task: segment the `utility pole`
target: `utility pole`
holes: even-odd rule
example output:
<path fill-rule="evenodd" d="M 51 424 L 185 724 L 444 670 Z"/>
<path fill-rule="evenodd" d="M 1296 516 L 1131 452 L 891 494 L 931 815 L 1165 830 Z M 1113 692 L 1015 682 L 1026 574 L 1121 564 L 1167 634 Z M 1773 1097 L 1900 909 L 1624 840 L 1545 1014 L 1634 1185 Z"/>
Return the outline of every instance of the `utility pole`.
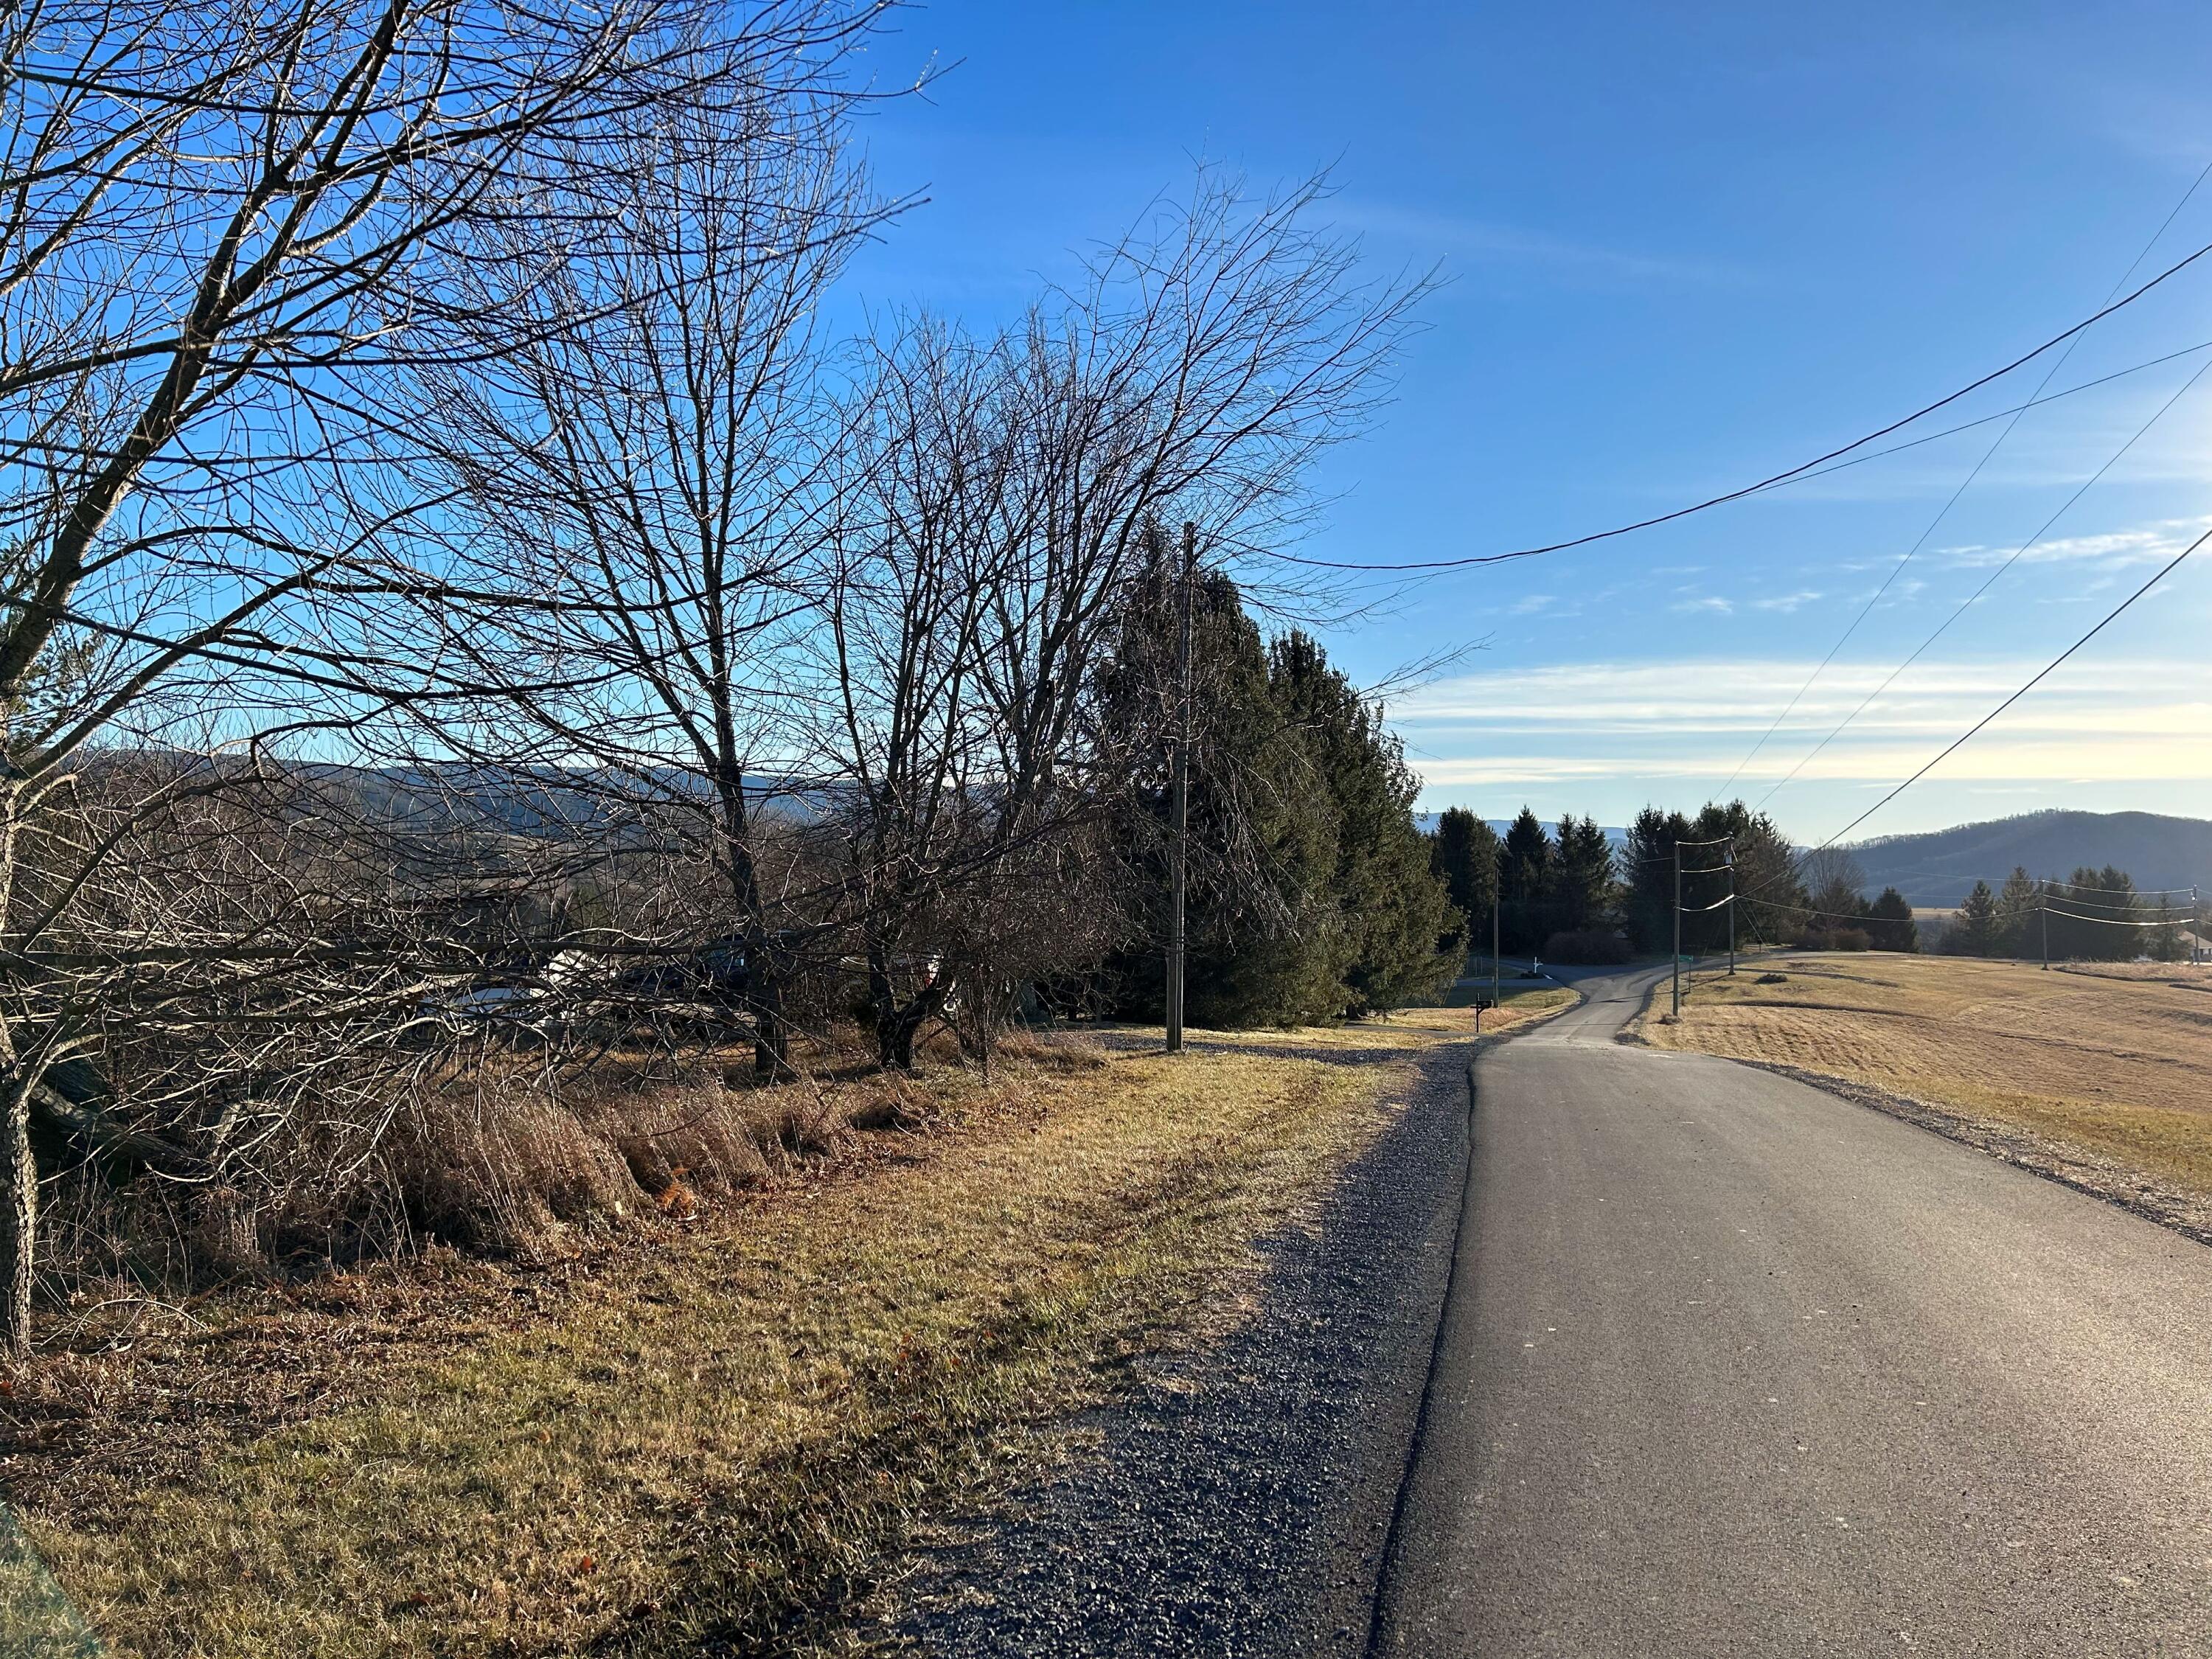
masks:
<path fill-rule="evenodd" d="M 1493 873 L 1493 938 L 1492 941 L 1493 991 L 1492 1008 L 1502 1011 L 1502 969 L 1499 953 L 1500 929 L 1499 917 L 1501 899 L 1498 884 Z"/>
<path fill-rule="evenodd" d="M 1678 840 L 1674 845 L 1674 872 L 1672 992 L 1672 1011 L 1674 1018 L 1679 1020 L 1681 1004 L 1680 975 L 1681 948 L 1681 876 L 1680 844 Z"/>
<path fill-rule="evenodd" d="M 1188 755 L 1193 720 L 1192 660 L 1195 524 L 1187 520 L 1182 526 L 1182 563 L 1180 586 L 1176 659 L 1179 709 L 1170 799 L 1170 923 L 1168 951 L 1165 1018 L 1165 1050 L 1171 1054 L 1183 1051 L 1185 971 L 1187 951 L 1186 911 Z"/>
<path fill-rule="evenodd" d="M 1735 857 L 1734 838 L 1732 835 L 1727 839 L 1725 854 L 1730 882 L 1728 908 L 1729 942 L 1729 975 L 1733 977 L 1736 970 L 1735 929 L 1736 872 Z"/>
<path fill-rule="evenodd" d="M 2048 972 L 2050 965 L 2050 957 L 2048 935 L 2048 902 L 2046 895 L 2039 908 L 2040 927 L 2042 951 L 2042 969 Z"/>

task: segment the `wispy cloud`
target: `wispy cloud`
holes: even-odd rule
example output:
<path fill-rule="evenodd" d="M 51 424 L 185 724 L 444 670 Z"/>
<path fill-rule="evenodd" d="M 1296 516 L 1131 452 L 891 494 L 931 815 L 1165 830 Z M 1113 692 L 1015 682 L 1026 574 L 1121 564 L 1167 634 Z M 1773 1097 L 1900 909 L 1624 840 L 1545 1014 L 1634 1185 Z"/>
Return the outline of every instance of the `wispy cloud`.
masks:
<path fill-rule="evenodd" d="M 2133 529 L 2040 540 L 2019 555 L 2022 562 L 2040 563 L 2090 562 L 2121 566 L 2166 562 L 2212 526 L 2212 515 L 2166 520 Z M 2002 563 L 2019 551 L 2019 544 L 2005 545 L 1968 544 L 1940 550 L 1942 556 L 1964 567 L 1984 568 Z"/>
<path fill-rule="evenodd" d="M 1434 758 L 1419 768 L 1428 785 L 1534 786 L 1586 779 L 1705 779 L 1713 787 L 1733 774 L 1756 795 L 1794 769 L 1801 780 L 1879 784 L 1910 775 L 2042 665 L 2024 660 L 1920 664 L 1859 715 L 1858 709 L 1890 672 L 1884 663 L 1835 663 L 1790 707 L 1816 665 L 1812 660 L 1740 659 L 1652 663 L 1591 663 L 1467 676 L 1431 688 L 1390 712 Z M 2182 661 L 2070 665 L 1942 765 L 1947 778 L 1991 784 L 2062 781 L 2197 781 L 2212 775 L 2212 663 Z M 1808 760 L 1815 745 L 1855 714 L 1841 737 Z"/>
<path fill-rule="evenodd" d="M 1702 596 L 1674 601 L 1668 608 L 1673 611 L 1685 613 L 1709 612 L 1723 616 L 1732 614 L 1735 608 L 1733 601 L 1717 596 Z"/>
<path fill-rule="evenodd" d="M 1825 596 L 1821 591 L 1807 589 L 1783 595 L 1772 596 L 1751 601 L 1752 609 L 1788 614 L 1795 612 L 1806 605 L 1820 599 Z"/>
<path fill-rule="evenodd" d="M 1558 604 L 1558 596 L 1548 593 L 1534 593 L 1525 596 L 1509 608 L 1509 614 L 1519 616 L 1534 615 L 1541 612 Z"/>
<path fill-rule="evenodd" d="M 1344 199 L 1336 204 L 1335 218 L 1346 228 L 1403 240 L 1437 254 L 1458 256 L 1486 264 L 1538 264 L 1615 282 L 1741 287 L 1753 281 L 1752 273 L 1741 266 L 1704 258 L 1650 252 L 1562 236 L 1540 229 L 1380 203 Z"/>

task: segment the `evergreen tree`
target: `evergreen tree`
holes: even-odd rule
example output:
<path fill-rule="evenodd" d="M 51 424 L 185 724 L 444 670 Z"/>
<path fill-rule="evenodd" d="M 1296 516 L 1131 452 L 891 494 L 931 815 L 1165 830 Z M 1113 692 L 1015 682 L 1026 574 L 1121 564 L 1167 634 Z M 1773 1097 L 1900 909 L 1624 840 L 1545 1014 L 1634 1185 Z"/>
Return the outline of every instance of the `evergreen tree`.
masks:
<path fill-rule="evenodd" d="M 1704 843 L 1733 841 L 1736 937 L 1740 945 L 1778 941 L 1790 936 L 1802 919 L 1802 896 L 1796 876 L 1796 855 L 1771 817 L 1753 811 L 1740 799 L 1727 804 L 1708 803 L 1691 823 L 1689 840 Z M 1730 891 L 1726 847 L 1710 845 L 1686 849 L 1685 868 L 1703 872 L 1684 878 L 1684 904 L 1693 911 L 1684 918 L 1684 947 L 1701 951 L 1720 951 L 1727 944 L 1729 920 L 1727 910 L 1711 908 Z"/>
<path fill-rule="evenodd" d="M 1542 823 L 1525 805 L 1509 829 L 1501 848 L 1498 876 L 1503 949 L 1513 954 L 1528 954 L 1538 951 L 1553 930 L 1550 901 L 1553 884 L 1553 846 Z"/>
<path fill-rule="evenodd" d="M 2016 866 L 1996 896 L 1996 953 L 2021 958 L 2040 955 L 2041 889 L 2024 867 Z"/>
<path fill-rule="evenodd" d="M 1978 880 L 1943 934 L 1942 947 L 1946 953 L 1987 957 L 1999 953 L 2002 942 L 2002 924 L 1997 899 L 1985 881 Z"/>
<path fill-rule="evenodd" d="M 1384 726 L 1381 708 L 1364 702 L 1345 674 L 1329 665 L 1318 642 L 1296 630 L 1273 641 L 1269 656 L 1269 684 L 1273 706 L 1288 727 L 1301 734 L 1314 782 L 1334 803 L 1338 852 L 1331 892 L 1347 956 L 1338 975 L 1346 992 L 1337 1012 L 1358 1015 L 1398 1007 L 1416 998 L 1437 994 L 1455 976 L 1465 949 L 1465 928 L 1451 914 L 1448 889 L 1431 872 L 1427 848 L 1412 818 L 1412 806 L 1421 786 L 1403 757 L 1402 744 Z"/>
<path fill-rule="evenodd" d="M 1604 831 L 1591 817 L 1577 820 L 1570 814 L 1560 818 L 1554 846 L 1554 892 L 1558 909 L 1557 927 L 1568 931 L 1589 930 L 1607 925 L 1613 908 L 1612 849 Z"/>
<path fill-rule="evenodd" d="M 1452 807 L 1442 813 L 1431 845 L 1431 869 L 1443 878 L 1450 901 L 1467 920 L 1475 948 L 1486 951 L 1489 944 L 1492 904 L 1497 890 L 1499 841 L 1487 823 L 1466 807 Z"/>
<path fill-rule="evenodd" d="M 1734 838 L 1736 936 L 1740 945 L 1778 942 L 1800 931 L 1804 896 L 1796 873 L 1796 857 L 1775 822 L 1737 802 L 1707 804 L 1693 819 L 1649 807 L 1637 816 L 1619 858 L 1622 880 L 1621 906 L 1632 939 L 1641 950 L 1665 951 L 1672 948 L 1675 843 L 1683 842 L 1681 942 L 1686 951 L 1708 951 L 1725 947 L 1730 923 L 1726 907 L 1717 908 L 1731 890 L 1726 848 L 1716 844 Z"/>
<path fill-rule="evenodd" d="M 1419 784 L 1382 720 L 1310 639 L 1296 633 L 1266 647 L 1229 579 L 1213 574 L 1194 594 L 1194 763 L 1190 769 L 1187 1009 L 1194 1024 L 1305 1024 L 1387 1009 L 1441 993 L 1462 963 L 1466 933 L 1410 811 Z M 1164 560 L 1132 596 L 1100 701 L 1107 732 L 1137 754 L 1141 777 L 1117 828 L 1136 911 L 1138 940 L 1113 963 L 1122 1012 L 1157 1018 L 1164 997 L 1159 946 L 1167 932 L 1164 896 L 1175 606 Z"/>
<path fill-rule="evenodd" d="M 1650 805 L 1637 814 L 1617 859 L 1624 895 L 1623 910 L 1632 940 L 1642 951 L 1665 951 L 1672 949 L 1674 856 L 1676 843 L 1697 839 L 1692 824 L 1680 811 L 1669 813 Z"/>
<path fill-rule="evenodd" d="M 1234 1027 L 1328 1017 L 1346 957 L 1329 892 L 1335 864 L 1337 827 L 1334 799 L 1312 787 L 1301 733 L 1288 728 L 1273 702 L 1265 643 L 1229 578 L 1203 575 L 1193 597 L 1193 764 L 1190 768 L 1187 1012 L 1193 1024 Z M 1102 678 L 1102 719 L 1115 742 L 1135 750 L 1141 775 L 1117 826 L 1136 923 L 1131 947 L 1109 962 L 1120 1011 L 1132 1018 L 1158 1019 L 1164 999 L 1161 945 L 1166 936 L 1166 832 L 1175 707 L 1176 593 L 1163 539 L 1160 551 L 1125 608 L 1113 660 Z"/>
<path fill-rule="evenodd" d="M 2085 866 L 2075 868 L 2069 881 L 2048 884 L 2050 951 L 2054 959 L 2128 960 L 2142 952 L 2145 930 L 2129 924 L 2142 920 L 2133 883 L 2128 873 L 2109 865 L 2100 870 Z"/>
<path fill-rule="evenodd" d="M 1911 905 L 1894 886 L 1886 887 L 1867 909 L 1867 929 L 1875 949 L 1903 952 L 1917 951 L 1917 932 Z"/>

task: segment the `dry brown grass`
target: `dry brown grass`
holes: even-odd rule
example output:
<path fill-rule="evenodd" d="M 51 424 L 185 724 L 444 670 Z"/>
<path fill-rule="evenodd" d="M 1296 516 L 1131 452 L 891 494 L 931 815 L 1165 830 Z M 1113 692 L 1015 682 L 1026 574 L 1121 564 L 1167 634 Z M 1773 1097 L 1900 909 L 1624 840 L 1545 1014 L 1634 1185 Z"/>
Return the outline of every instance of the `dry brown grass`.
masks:
<path fill-rule="evenodd" d="M 842 1619 L 911 1516 L 967 1484 L 998 1479 L 1027 1425 L 1098 1394 L 1117 1358 L 1219 1318 L 1255 1262 L 1254 1242 L 1294 1216 L 1383 1122 L 1419 1053 L 1468 1033 L 1464 1014 L 1435 1012 L 1334 1031 L 1243 1037 L 1201 1033 L 1183 1060 L 1085 1046 L 1018 1053 L 988 1085 L 968 1072 L 939 1071 L 893 1116 L 912 1127 L 849 1132 L 838 1158 L 791 1153 L 775 1181 L 708 1200 L 702 1218 L 684 1226 L 663 1217 L 556 1261 L 496 1266 L 450 1256 L 109 1319 L 10 1402 L 20 1431 L 3 1472 L 28 1534 L 117 1652 L 178 1656 L 836 1650 Z"/>
<path fill-rule="evenodd" d="M 2088 963 L 2052 971 L 2004 962 L 1878 954 L 1856 959 L 1815 954 L 1764 961 L 1734 977 L 1701 977 L 1689 993 L 1679 1025 L 1646 1018 L 1641 1035 L 1655 1045 L 1782 1064 L 1906 1096 L 1993 1128 L 2019 1131 L 2139 1172 L 2200 1198 L 2212 1194 L 2212 968 Z M 1783 983 L 1759 983 L 1765 972 L 1783 974 Z"/>

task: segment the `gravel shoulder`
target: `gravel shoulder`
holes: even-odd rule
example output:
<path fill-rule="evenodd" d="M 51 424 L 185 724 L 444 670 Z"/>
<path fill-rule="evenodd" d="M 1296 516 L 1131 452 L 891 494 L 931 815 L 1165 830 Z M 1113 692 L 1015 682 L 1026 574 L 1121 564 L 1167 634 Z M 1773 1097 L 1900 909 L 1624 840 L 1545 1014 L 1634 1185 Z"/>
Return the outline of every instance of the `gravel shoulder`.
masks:
<path fill-rule="evenodd" d="M 876 1636 L 891 1647 L 945 1655 L 1358 1654 L 1364 1647 L 1376 1578 L 1424 1390 L 1458 1224 L 1468 1143 L 1467 1043 L 1427 1054 L 1402 1094 L 1403 1112 L 1348 1169 L 1306 1226 L 1279 1236 L 1269 1247 L 1251 1312 L 1214 1345 L 1140 1361 L 1119 1399 L 1066 1425 L 1047 1476 L 920 1536 Z M 1353 1051 L 1315 1049 L 1312 1057 L 1345 1065 L 1373 1063 Z"/>

